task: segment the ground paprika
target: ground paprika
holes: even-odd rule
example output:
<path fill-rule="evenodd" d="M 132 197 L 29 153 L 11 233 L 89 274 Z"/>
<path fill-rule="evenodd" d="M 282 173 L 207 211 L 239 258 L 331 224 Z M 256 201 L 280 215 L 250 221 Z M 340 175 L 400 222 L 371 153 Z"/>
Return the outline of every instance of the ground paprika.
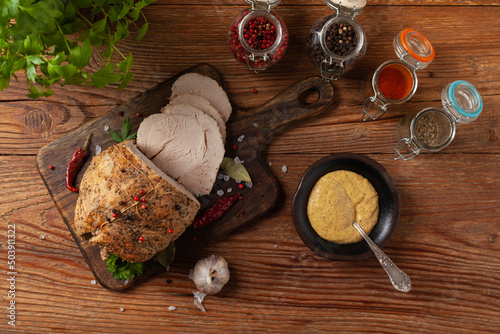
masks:
<path fill-rule="evenodd" d="M 400 100 L 407 96 L 408 89 L 406 80 L 405 76 L 399 69 L 392 67 L 384 67 L 380 72 L 378 78 L 378 86 L 381 93 L 386 97 L 392 100 Z"/>

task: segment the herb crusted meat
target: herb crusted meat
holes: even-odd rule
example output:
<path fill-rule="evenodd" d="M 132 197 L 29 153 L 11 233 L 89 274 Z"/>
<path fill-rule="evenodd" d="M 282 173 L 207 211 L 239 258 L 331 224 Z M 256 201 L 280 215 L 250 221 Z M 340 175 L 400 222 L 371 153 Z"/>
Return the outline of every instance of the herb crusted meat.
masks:
<path fill-rule="evenodd" d="M 104 260 L 112 252 L 125 261 L 134 262 L 142 262 L 152 258 L 155 254 L 168 246 L 170 242 L 177 239 L 193 221 L 200 205 L 194 196 L 181 185 L 158 169 L 154 164 L 139 151 L 130 140 L 115 145 L 95 156 L 83 177 L 80 187 L 80 192 L 75 211 L 75 223 L 77 231 L 81 238 L 89 239 L 89 244 L 99 246 Z"/>

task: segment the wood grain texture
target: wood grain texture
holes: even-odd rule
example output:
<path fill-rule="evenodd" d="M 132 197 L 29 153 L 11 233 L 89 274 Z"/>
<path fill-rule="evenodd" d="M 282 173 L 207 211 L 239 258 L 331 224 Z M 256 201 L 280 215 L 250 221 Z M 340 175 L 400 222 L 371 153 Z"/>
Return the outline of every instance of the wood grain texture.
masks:
<path fill-rule="evenodd" d="M 134 80 L 126 90 L 67 87 L 55 88 L 55 97 L 33 101 L 27 99 L 23 77 L 0 95 L 0 218 L 3 228 L 0 247 L 3 262 L 7 257 L 7 224 L 16 224 L 16 307 L 16 329 L 7 325 L 5 307 L 9 301 L 4 261 L 0 298 L 3 310 L 0 325 L 1 333 L 41 333 L 244 332 L 307 333 L 311 332 L 448 333 L 500 333 L 500 290 L 497 283 L 500 270 L 500 158 L 499 154 L 500 126 L 500 50 L 499 1 L 483 0 L 369 1 L 363 13 L 356 18 L 368 36 L 368 51 L 357 67 L 334 83 L 336 94 L 334 105 L 314 119 L 301 121 L 273 136 L 262 155 L 280 186 L 280 198 L 271 212 L 223 238 L 177 260 L 169 271 L 150 278 L 120 294 L 92 284 L 93 276 L 37 172 L 35 156 L 42 147 L 91 122 L 179 72 L 198 63 L 207 62 L 219 68 L 233 102 L 243 108 L 258 107 L 295 82 L 317 73 L 304 52 L 304 38 L 311 23 L 331 12 L 322 1 L 283 0 L 276 10 L 286 23 L 290 34 L 290 46 L 281 62 L 267 72 L 255 75 L 234 60 L 228 49 L 225 35 L 233 17 L 248 5 L 242 1 L 161 0 L 146 9 L 151 30 L 141 43 L 125 42 L 122 50 L 134 53 Z M 384 271 L 373 257 L 359 262 L 331 261 L 315 256 L 300 240 L 293 226 L 290 203 L 300 178 L 309 165 L 329 153 L 350 152 L 365 154 L 384 166 L 397 185 L 402 201 L 399 228 L 384 250 L 412 279 L 413 290 L 405 295 L 393 290 Z M 484 99 L 484 111 L 476 122 L 457 126 L 457 134 L 452 144 L 438 154 L 423 154 L 408 162 L 392 161 L 395 138 L 394 127 L 405 112 L 440 105 L 440 91 L 449 82 L 459 79 L 474 83 Z M 395 57 L 392 47 L 393 36 L 406 27 L 424 32 L 437 50 L 433 64 L 418 73 L 419 87 L 413 98 L 399 108 L 391 108 L 379 122 L 361 123 L 361 78 L 384 61 Z M 195 288 L 187 276 L 197 260 L 213 253 L 228 259 L 232 278 L 219 294 L 205 298 L 206 314 L 194 307 L 191 291 Z M 167 311 L 170 305 L 178 307 L 175 311 Z"/>

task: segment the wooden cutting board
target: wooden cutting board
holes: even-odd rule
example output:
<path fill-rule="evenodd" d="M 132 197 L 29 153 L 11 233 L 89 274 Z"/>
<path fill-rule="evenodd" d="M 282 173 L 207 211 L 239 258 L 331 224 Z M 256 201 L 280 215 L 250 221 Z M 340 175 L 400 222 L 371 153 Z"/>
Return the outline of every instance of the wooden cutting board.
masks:
<path fill-rule="evenodd" d="M 263 145 L 272 139 L 272 135 L 290 122 L 305 119 L 316 115 L 324 110 L 333 102 L 334 90 L 332 86 L 319 77 L 311 77 L 294 84 L 263 105 L 247 111 L 233 104 L 233 113 L 227 124 L 226 156 L 238 157 L 242 160 L 252 179 L 253 185 L 240 190 L 233 180 L 218 179 L 211 194 L 200 199 L 202 210 L 212 205 L 218 200 L 217 190 L 223 190 L 225 198 L 240 191 L 244 199 L 236 202 L 221 218 L 209 225 L 197 229 L 189 228 L 176 242 L 176 260 L 184 254 L 200 247 L 207 242 L 237 229 L 246 223 L 266 213 L 274 206 L 279 194 L 277 182 L 261 158 L 261 152 Z M 68 190 L 65 185 L 65 173 L 66 167 L 74 151 L 83 145 L 89 132 L 94 134 L 91 144 L 89 157 L 79 173 L 75 183 L 78 187 L 82 176 L 96 150 L 96 145 L 102 146 L 103 151 L 114 143 L 104 127 L 121 134 L 120 125 L 127 115 L 131 119 L 133 133 L 137 130 L 143 118 L 160 111 L 168 102 L 168 98 L 171 94 L 171 85 L 180 75 L 190 72 L 196 72 L 210 77 L 216 80 L 224 87 L 221 75 L 216 68 L 207 64 L 199 64 L 163 82 L 126 103 L 110 111 L 107 115 L 87 124 L 41 149 L 37 156 L 37 168 L 52 198 L 96 279 L 105 288 L 118 291 L 127 288 L 150 275 L 164 268 L 152 260 L 148 261 L 145 271 L 141 277 L 127 282 L 114 279 L 107 270 L 104 262 L 100 257 L 98 248 L 90 245 L 75 234 L 74 211 L 78 195 Z M 303 98 L 308 95 L 313 95 L 318 98 L 311 103 Z M 135 117 L 136 113 L 141 113 L 144 117 Z M 50 164 L 54 166 L 53 170 L 49 169 Z M 123 116 L 119 116 L 119 111 L 123 112 Z M 243 209 L 245 214 L 238 214 Z M 231 193 L 226 191 L 232 187 Z M 232 145 L 237 145 L 236 151 Z"/>

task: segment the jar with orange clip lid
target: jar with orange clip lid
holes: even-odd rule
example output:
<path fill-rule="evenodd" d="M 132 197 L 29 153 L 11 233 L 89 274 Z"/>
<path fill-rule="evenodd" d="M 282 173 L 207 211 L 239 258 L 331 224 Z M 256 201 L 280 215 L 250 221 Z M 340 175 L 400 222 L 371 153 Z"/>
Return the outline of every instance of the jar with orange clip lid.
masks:
<path fill-rule="evenodd" d="M 362 107 L 363 114 L 362 119 L 364 121 L 377 119 L 384 115 L 389 105 L 394 104 L 401 104 L 409 100 L 415 93 L 418 85 L 417 70 L 425 68 L 431 63 L 434 58 L 435 54 L 434 48 L 428 39 L 422 34 L 412 29 L 405 29 L 396 36 L 393 42 L 394 50 L 399 59 L 393 60 L 389 60 L 383 63 L 374 71 L 365 78 L 361 86 L 361 94 L 365 100 Z"/>

